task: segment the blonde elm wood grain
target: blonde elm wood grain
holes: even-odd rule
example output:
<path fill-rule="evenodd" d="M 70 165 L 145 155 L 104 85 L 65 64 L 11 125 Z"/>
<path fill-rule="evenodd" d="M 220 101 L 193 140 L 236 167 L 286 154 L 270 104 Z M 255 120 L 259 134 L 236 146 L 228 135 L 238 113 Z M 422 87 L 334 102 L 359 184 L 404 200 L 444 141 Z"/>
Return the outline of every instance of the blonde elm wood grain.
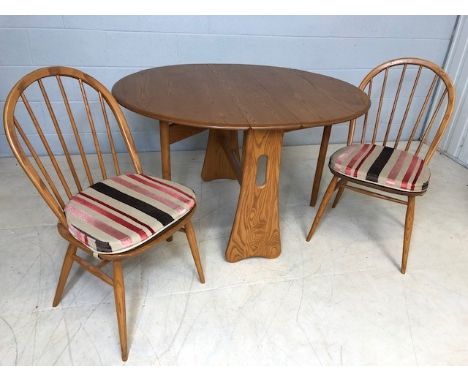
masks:
<path fill-rule="evenodd" d="M 164 121 L 160 121 L 160 140 L 161 152 L 162 174 L 163 178 L 170 180 L 171 178 L 171 172 L 170 145 L 177 142 L 203 132 L 205 129 L 171 123 Z M 170 237 L 168 241 L 173 240 Z"/>
<path fill-rule="evenodd" d="M 308 241 L 310 241 L 318 226 L 318 225 L 324 214 L 327 206 L 334 192 L 337 187 L 339 179 L 337 176 L 334 176 L 330 182 L 325 193 L 316 215 L 313 222 L 306 239 Z"/>
<path fill-rule="evenodd" d="M 127 331 L 126 322 L 125 288 L 121 261 L 113 261 L 113 284 L 115 303 L 117 317 L 121 351 L 122 360 L 127 362 L 128 356 Z"/>
<path fill-rule="evenodd" d="M 262 130 L 248 130 L 245 135 L 243 150 L 242 182 L 236 214 L 229 241 L 226 251 L 226 261 L 234 262 L 251 257 L 257 257 L 274 258 L 280 255 L 281 249 L 279 219 L 279 177 L 282 141 L 283 135 L 282 131 Z M 267 157 L 265 184 L 257 186 L 257 167 L 258 159 L 263 155 Z"/>
<path fill-rule="evenodd" d="M 102 177 L 106 178 L 107 174 L 91 113 L 84 84 L 98 93 L 112 155 L 115 173 L 119 175 L 120 171 L 106 108 L 110 110 L 117 124 L 135 172 L 141 174 L 142 168 L 129 127 L 119 105 L 110 92 L 97 80 L 76 69 L 64 67 L 49 67 L 36 70 L 21 78 L 11 90 L 5 103 L 3 118 L 6 137 L 17 160 L 44 200 L 58 219 L 57 229 L 60 235 L 69 243 L 63 264 L 53 302 L 53 306 L 57 306 L 61 300 L 70 269 L 74 262 L 106 283 L 114 287 L 115 300 L 121 346 L 121 354 L 124 361 L 128 359 L 128 351 L 125 310 L 125 295 L 121 261 L 129 257 L 134 257 L 154 245 L 167 239 L 190 223 L 195 207 L 176 223 L 146 242 L 126 252 L 115 254 L 95 254 L 82 243 L 75 239 L 69 232 L 64 208 L 66 204 L 57 186 L 62 185 L 64 193 L 69 199 L 72 195 L 71 190 L 53 153 L 48 139 L 52 138 L 54 134 L 44 134 L 42 129 L 24 93 L 29 86 L 37 82 L 63 150 L 78 192 L 82 189 L 79 176 L 69 154 L 69 147 L 63 139 L 63 134 L 48 96 L 46 86 L 41 80 L 48 77 L 55 77 L 58 84 L 86 175 L 90 185 L 94 183 L 88 161 L 63 82 L 61 77 L 67 77 L 77 81 L 80 87 L 97 154 Z M 15 116 L 16 106 L 22 100 L 33 124 L 46 151 L 59 180 L 56 185 L 38 153 Z M 193 228 L 190 228 L 187 236 L 201 281 L 204 281 L 204 277 Z M 75 254 L 78 247 L 89 255 L 97 256 L 101 261 L 98 267 Z M 113 279 L 100 269 L 108 262 L 113 262 L 114 274 Z M 37 167 L 33 165 L 25 150 L 29 151 Z"/>
<path fill-rule="evenodd" d="M 160 121 L 159 125 L 160 133 L 160 150 L 162 170 L 162 178 L 164 179 L 171 180 L 171 172 L 170 149 L 170 123 L 166 121 Z M 167 242 L 171 242 L 174 238 L 171 236 L 167 238 Z"/>
<path fill-rule="evenodd" d="M 101 170 L 101 174 L 103 179 L 107 179 L 107 175 L 98 138 L 94 122 L 89 104 L 88 99 L 87 93 L 83 84 L 83 82 L 80 78 L 78 79 L 83 100 L 85 107 L 88 120 L 93 139 L 94 144 L 96 153 L 98 158 L 99 166 Z"/>
<path fill-rule="evenodd" d="M 252 203 L 245 194 L 243 182 L 246 178 L 252 184 L 245 187 L 254 193 L 252 175 L 256 172 L 256 163 L 251 157 L 255 154 L 249 151 L 256 145 L 244 145 L 241 168 L 236 142 L 231 135 L 231 130 L 243 130 L 247 137 L 260 136 L 250 130 L 263 130 L 266 136 L 282 136 L 284 132 L 307 128 L 326 126 L 316 173 L 313 199 L 316 200 L 330 132 L 331 125 L 359 117 L 370 108 L 370 99 L 362 90 L 348 83 L 323 75 L 294 69 L 259 65 L 221 64 L 187 64 L 153 68 L 128 75 L 117 82 L 111 90 L 121 105 L 137 113 L 159 120 L 186 127 L 186 131 L 175 129 L 174 140 L 191 135 L 194 127 L 211 129 L 202 174 L 204 180 L 221 179 L 241 179 L 242 186 L 240 199 L 232 235 L 233 243 L 243 242 L 237 248 L 252 248 L 266 241 L 271 241 L 271 230 L 259 223 L 252 226 L 253 235 L 236 234 L 243 223 L 249 218 L 238 218 L 252 212 L 248 210 Z M 279 245 L 268 245 L 276 250 L 254 251 L 247 249 L 245 258 L 253 256 L 253 252 L 265 252 L 267 258 L 279 255 Z M 169 151 L 171 133 L 169 128 L 168 138 L 161 137 L 162 150 Z M 264 193 L 277 196 L 276 187 L 269 184 Z M 275 142 L 272 150 L 278 153 L 277 140 L 271 139 Z M 272 216 L 276 214 L 277 207 L 270 207 Z M 276 157 L 270 158 L 272 166 L 276 166 Z M 271 225 L 277 225 L 276 217 Z M 251 244 L 245 243 L 253 239 Z M 249 166 L 255 166 L 246 171 Z"/>
<path fill-rule="evenodd" d="M 400 77 L 397 90 L 395 96 L 390 116 L 388 121 L 387 128 L 383 142 L 384 147 L 385 146 L 387 142 L 394 116 L 398 102 L 402 85 L 403 83 L 407 68 L 408 64 L 404 64 L 403 67 Z"/>
<path fill-rule="evenodd" d="M 169 135 L 170 135 L 169 139 L 169 143 L 172 144 L 200 133 L 206 130 L 205 128 L 200 128 L 188 126 L 185 126 L 177 124 L 170 124 Z"/>
<path fill-rule="evenodd" d="M 226 156 L 230 163 L 232 169 L 235 173 L 238 181 L 240 184 L 242 179 L 242 174 L 241 161 L 239 155 L 239 149 L 237 143 L 237 136 L 236 138 L 236 144 L 235 148 L 230 147 L 230 146 L 223 141 L 222 143 L 222 147 L 226 155 Z"/>
<path fill-rule="evenodd" d="M 111 277 L 109 276 L 104 272 L 97 266 L 95 266 L 89 262 L 74 254 L 73 258 L 81 267 L 90 273 L 99 278 L 106 283 L 112 286 L 113 285 L 113 281 Z"/>
<path fill-rule="evenodd" d="M 431 83 L 425 94 L 424 101 L 420 109 L 417 117 L 410 131 L 410 136 L 405 147 L 405 151 L 409 150 L 423 119 L 430 121 L 434 121 L 434 115 L 439 114 L 441 102 L 446 99 L 446 105 L 440 120 L 439 125 L 435 134 L 424 157 L 425 164 L 429 163 L 430 159 L 437 148 L 444 133 L 448 125 L 449 120 L 453 112 L 455 97 L 455 89 L 451 80 L 441 67 L 430 61 L 418 58 L 408 57 L 391 60 L 381 64 L 376 67 L 369 72 L 360 83 L 359 88 L 364 92 L 367 88 L 369 97 L 372 87 L 372 83 L 383 71 L 385 75 L 392 70 L 397 70 L 401 67 L 401 75 L 397 91 L 393 98 L 388 97 L 388 100 L 392 102 L 392 113 L 390 113 L 389 120 L 393 119 L 393 110 L 397 107 L 397 103 L 399 98 L 399 91 L 404 76 L 404 72 L 411 67 L 418 69 L 416 76 L 413 80 L 406 78 L 410 83 L 412 82 L 411 92 L 406 105 L 398 106 L 405 109 L 397 134 L 393 147 L 397 148 L 400 141 L 403 130 L 407 123 L 409 114 L 417 88 L 420 86 L 420 79 L 423 72 L 427 72 L 433 76 Z M 442 86 L 444 91 L 438 101 L 437 106 L 431 115 L 425 115 L 425 111 L 428 110 L 429 101 L 437 85 Z M 350 120 L 350 127 L 347 144 L 352 144 L 356 130 L 357 119 Z M 425 139 L 428 132 L 432 127 L 432 122 L 422 128 L 421 134 Z M 391 123 L 381 123 L 376 126 L 386 127 L 385 132 L 387 138 L 391 127 Z M 360 130 L 364 133 L 369 113 L 369 109 L 364 115 L 364 122 Z M 365 134 L 362 134 L 360 142 L 365 143 Z M 380 99 L 385 89 L 383 86 L 381 90 Z M 379 101 L 379 109 L 382 108 Z"/>
<path fill-rule="evenodd" d="M 372 143 L 374 144 L 376 140 L 378 128 L 379 128 L 380 122 L 381 113 L 386 86 L 388 75 L 388 68 L 386 68 L 380 96 L 376 119 L 375 120 L 374 128 L 372 138 Z"/>
<path fill-rule="evenodd" d="M 409 252 L 411 238 L 414 220 L 415 204 L 415 196 L 409 196 L 408 201 L 406 215 L 405 220 L 404 235 L 402 256 L 401 271 L 402 275 L 406 273 L 407 264 Z"/>
<path fill-rule="evenodd" d="M 340 187 L 341 189 L 341 187 L 352 190 L 352 191 L 366 195 L 372 196 L 374 197 L 393 202 L 400 204 L 407 205 L 407 202 L 398 198 L 396 198 L 385 195 L 362 188 L 344 184 L 346 185 Z M 343 183 L 343 178 L 342 181 Z"/>
<path fill-rule="evenodd" d="M 34 148 L 28 138 L 23 129 L 14 116 L 14 125 L 27 148 L 29 152 L 34 159 L 36 164 L 45 180 L 49 186 L 50 190 L 45 186 L 43 179 L 37 176 L 38 182 L 38 190 L 40 185 L 46 194 L 46 191 L 53 201 L 52 193 L 56 198 L 55 203 L 52 203 L 49 205 L 55 214 L 59 219 L 63 218 L 61 208 L 64 208 L 65 204 L 57 188 L 50 175 L 47 171 L 42 161 Z M 32 169 L 33 168 L 29 161 L 28 161 Z M 52 195 L 50 192 L 51 189 Z"/>
<path fill-rule="evenodd" d="M 210 130 L 201 176 L 204 181 L 209 181 L 217 179 L 238 179 L 240 174 L 233 167 L 229 157 L 225 151 L 229 151 L 240 161 L 238 138 L 238 132 L 234 130 L 223 131 L 219 130 Z"/>
<path fill-rule="evenodd" d="M 318 196 L 321 180 L 322 175 L 326 157 L 331 130 L 332 125 L 324 126 L 324 129 L 322 133 L 322 137 L 317 164 L 313 183 L 311 195 L 310 206 L 315 206 Z"/>
<path fill-rule="evenodd" d="M 101 93 L 99 91 L 99 98 L 101 109 L 105 124 L 106 128 L 106 132 L 108 139 L 114 165 L 114 171 L 115 175 L 119 175 L 121 174 L 120 170 L 120 166 L 118 160 L 118 158 L 114 143 L 114 140 L 109 122 L 108 114 L 107 113 L 105 104 Z"/>
<path fill-rule="evenodd" d="M 445 89 L 440 98 L 428 124 L 420 138 L 420 142 L 415 153 L 417 155 L 418 155 L 421 149 L 426 142 L 435 120 L 441 107 L 446 95 L 447 95 L 447 89 Z M 426 161 L 430 160 L 431 159 L 426 156 Z M 434 152 L 434 148 L 433 151 L 431 152 Z"/>
<path fill-rule="evenodd" d="M 188 221 L 185 226 L 185 231 L 187 238 L 196 267 L 200 282 L 205 284 L 205 279 L 199 252 L 196 238 L 192 223 Z"/>
<path fill-rule="evenodd" d="M 346 185 L 346 181 L 344 181 L 339 185 L 338 190 L 338 191 L 335 197 L 334 201 L 332 205 L 332 208 L 335 208 L 339 202 L 344 191 L 345 185 Z"/>
<path fill-rule="evenodd" d="M 70 189 L 61 169 L 57 161 L 49 143 L 29 103 L 24 92 L 20 96 L 22 100 L 35 127 L 42 144 L 45 149 L 54 168 L 56 173 L 59 178 L 68 198 L 72 196 Z"/>
<path fill-rule="evenodd" d="M 429 61 L 417 58 L 399 58 L 384 63 L 371 70 L 362 81 L 359 87 L 363 91 L 367 89 L 368 95 L 372 93 L 372 82 L 380 73 L 384 72 L 384 78 L 381 90 L 375 124 L 371 142 L 375 144 L 378 127 L 386 127 L 383 144 L 388 146 L 388 139 L 403 82 L 405 78 L 405 74 L 408 67 L 416 67 L 418 71 L 412 83 L 411 91 L 402 120 L 398 129 L 396 139 L 393 147 L 397 148 L 406 122 L 421 75 L 425 71 L 434 76 L 425 94 L 424 101 L 420 108 L 416 120 L 411 128 L 409 138 L 404 150 L 409 151 L 413 142 L 416 138 L 416 132 L 421 129 L 416 154 L 419 155 L 423 145 L 429 137 L 436 120 L 438 120 L 439 124 L 433 136 L 425 155 L 421 157 L 427 167 L 446 130 L 454 108 L 455 96 L 455 89 L 448 75 L 437 65 Z M 416 196 L 422 195 L 427 191 L 413 192 L 402 189 L 395 189 L 375 183 L 366 182 L 337 172 L 330 168 L 334 175 L 333 182 L 340 178 L 339 189 L 333 207 L 336 206 L 345 188 L 356 192 L 407 206 L 405 221 L 402 258 L 400 270 L 402 274 L 406 273 L 412 231 L 414 219 L 415 201 Z M 387 78 L 391 69 L 397 70 L 402 66 L 398 86 L 393 101 L 388 123 L 381 123 L 381 114 Z M 327 204 L 334 190 L 331 183 L 325 195 L 310 229 L 307 239 L 308 242 L 316 230 L 318 224 L 324 213 Z M 443 90 L 438 100 L 434 100 L 432 114 L 426 113 L 430 101 L 438 86 Z M 351 145 L 356 131 L 356 118 L 350 122 L 347 145 Z M 369 111 L 365 115 L 361 130 L 360 143 L 366 143 L 366 128 Z M 381 193 L 368 190 L 368 188 L 377 190 L 392 194 L 403 195 L 408 198 L 408 202 Z M 356 183 L 366 188 L 355 187 L 347 183 Z M 445 100 L 446 101 L 443 113 L 439 115 Z"/>
<path fill-rule="evenodd" d="M 160 129 L 160 141 L 161 149 L 160 156 L 161 154 L 162 171 L 162 175 L 163 179 L 171 180 L 171 173 L 170 150 L 170 130 L 169 122 L 165 121 L 160 121 L 159 127 Z"/>
<path fill-rule="evenodd" d="M 46 90 L 41 79 L 37 81 L 40 88 L 44 101 L 46 104 L 48 111 L 53 123 L 56 132 L 67 161 L 70 170 L 74 179 L 76 187 L 77 187 L 78 191 L 82 190 L 80 182 L 72 159 L 71 158 L 68 147 L 66 143 L 60 127 L 54 111 L 49 98 Z"/>
<path fill-rule="evenodd" d="M 85 169 L 89 185 L 94 183 L 88 161 L 83 146 L 73 113 L 71 109 L 70 103 L 62 81 L 61 77 L 65 72 L 61 69 L 57 70 L 55 75 L 62 97 L 64 104 L 66 108 L 75 139 L 79 150 L 83 165 Z M 74 73 L 72 67 L 69 75 L 73 75 Z"/>
<path fill-rule="evenodd" d="M 416 76 L 414 80 L 410 96 L 405 109 L 405 112 L 401 121 L 394 147 L 397 148 L 403 131 L 404 126 L 405 126 L 409 111 L 411 107 L 413 100 L 418 84 L 423 67 L 421 66 L 420 65 Z"/>
<path fill-rule="evenodd" d="M 67 248 L 67 250 L 62 267 L 59 279 L 54 298 L 52 306 L 55 307 L 60 303 L 63 294 L 64 288 L 74 260 L 74 256 L 76 252 L 77 247 L 70 243 Z"/>
<path fill-rule="evenodd" d="M 328 76 L 295 69 L 257 65 L 227 64 L 188 64 L 158 67 L 140 71 L 129 75 L 116 82 L 112 89 L 113 94 L 121 105 L 137 113 L 156 119 L 193 127 L 246 130 L 250 128 L 292 130 L 329 125 L 345 122 L 358 117 L 367 111 L 370 105 L 370 100 L 364 92 L 351 84 Z"/>
<path fill-rule="evenodd" d="M 429 89 L 427 93 L 423 104 L 418 115 L 416 122 L 413 126 L 411 133 L 404 151 L 408 151 L 415 136 L 415 134 L 419 126 L 419 124 L 422 118 L 425 114 L 426 109 L 428 106 L 436 84 L 439 79 L 439 75 L 435 72 L 433 80 Z"/>

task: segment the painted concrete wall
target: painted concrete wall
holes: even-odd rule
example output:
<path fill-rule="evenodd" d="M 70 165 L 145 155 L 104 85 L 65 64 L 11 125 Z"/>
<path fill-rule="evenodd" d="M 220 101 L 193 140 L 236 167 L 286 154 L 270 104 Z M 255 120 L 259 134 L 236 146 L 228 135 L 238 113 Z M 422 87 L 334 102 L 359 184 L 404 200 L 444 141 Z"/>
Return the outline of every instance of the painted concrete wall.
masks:
<path fill-rule="evenodd" d="M 0 16 L 0 107 L 2 108 L 9 89 L 21 76 L 38 67 L 53 65 L 63 65 L 76 67 L 94 76 L 110 88 L 121 77 L 144 68 L 181 63 L 241 63 L 275 65 L 301 69 L 329 75 L 357 85 L 371 68 L 388 59 L 405 56 L 416 56 L 426 58 L 441 65 L 446 55 L 456 16 L 196 16 Z M 139 150 L 159 150 L 159 136 L 155 122 L 126 111 Z M 287 134 L 285 141 L 287 145 L 311 144 L 320 142 L 321 129 L 310 129 Z M 205 147 L 206 133 L 175 144 L 175 149 L 197 149 Z M 347 134 L 346 126 L 336 126 L 332 134 L 332 142 L 344 142 Z M 40 97 L 32 96 L 33 106 L 40 118 L 46 119 L 46 109 L 39 103 Z M 2 128 L 0 134 L 0 156 L 11 155 Z M 57 89 L 51 93 L 52 101 L 60 101 L 60 96 Z M 38 139 L 32 127 L 27 131 L 33 141 Z M 78 93 L 71 98 L 79 106 L 80 98 Z M 91 137 L 87 136 L 84 140 L 91 150 Z M 87 124 L 85 113 L 76 118 Z M 415 100 L 417 106 L 423 98 L 418 95 Z M 47 132 L 53 134 L 53 127 L 49 124 Z M 388 86 L 394 87 L 395 77 Z M 384 109 L 383 116 L 389 112 Z"/>

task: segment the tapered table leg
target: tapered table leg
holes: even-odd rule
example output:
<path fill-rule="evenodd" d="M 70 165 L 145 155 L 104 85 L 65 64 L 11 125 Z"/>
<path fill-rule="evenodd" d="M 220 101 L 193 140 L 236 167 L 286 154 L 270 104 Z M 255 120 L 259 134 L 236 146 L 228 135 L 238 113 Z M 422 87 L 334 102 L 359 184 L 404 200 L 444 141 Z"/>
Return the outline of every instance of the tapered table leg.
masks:
<path fill-rule="evenodd" d="M 238 175 L 231 164 L 225 150 L 230 150 L 230 155 L 233 155 L 240 162 L 238 136 L 237 130 L 222 130 L 210 129 L 209 134 L 208 142 L 201 176 L 204 181 L 208 181 L 218 179 L 238 179 Z"/>
<path fill-rule="evenodd" d="M 234 262 L 251 257 L 259 257 L 274 258 L 280 255 L 281 249 L 279 219 L 279 183 L 280 163 L 283 132 L 274 130 L 251 130 L 245 132 L 243 148 L 242 165 L 242 177 L 240 194 L 235 218 L 226 252 L 227 261 Z M 266 156 L 265 178 L 257 177 L 259 160 L 262 156 Z"/>
<path fill-rule="evenodd" d="M 315 206 L 318 196 L 320 185 L 322 175 L 326 157 L 327 151 L 331 130 L 332 125 L 328 125 L 324 127 L 319 154 L 314 179 L 311 195 L 310 206 Z"/>
<path fill-rule="evenodd" d="M 170 151 L 170 130 L 169 123 L 165 121 L 160 121 L 160 137 L 161 155 L 162 171 L 162 175 L 163 179 L 171 180 L 171 174 Z"/>
<path fill-rule="evenodd" d="M 162 175 L 163 179 L 171 180 L 171 174 L 170 151 L 170 130 L 169 123 L 165 121 L 160 121 L 160 137 L 161 155 L 162 171 Z M 171 242 L 173 239 L 172 235 L 165 240 Z"/>

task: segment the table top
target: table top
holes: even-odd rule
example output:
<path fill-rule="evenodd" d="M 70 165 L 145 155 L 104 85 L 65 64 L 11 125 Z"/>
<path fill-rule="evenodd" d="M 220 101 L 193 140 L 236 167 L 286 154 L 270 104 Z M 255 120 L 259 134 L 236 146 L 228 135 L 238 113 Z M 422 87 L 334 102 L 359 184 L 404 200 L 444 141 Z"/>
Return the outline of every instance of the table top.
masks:
<path fill-rule="evenodd" d="M 369 97 L 362 91 L 349 83 L 323 75 L 294 69 L 266 66 L 234 64 L 190 64 L 160 67 L 141 71 L 124 77 L 113 86 L 112 93 L 120 104 L 132 111 L 156 119 L 190 126 L 214 128 L 238 129 L 261 128 L 290 130 L 318 126 L 330 125 L 351 120 L 365 113 L 370 107 Z"/>

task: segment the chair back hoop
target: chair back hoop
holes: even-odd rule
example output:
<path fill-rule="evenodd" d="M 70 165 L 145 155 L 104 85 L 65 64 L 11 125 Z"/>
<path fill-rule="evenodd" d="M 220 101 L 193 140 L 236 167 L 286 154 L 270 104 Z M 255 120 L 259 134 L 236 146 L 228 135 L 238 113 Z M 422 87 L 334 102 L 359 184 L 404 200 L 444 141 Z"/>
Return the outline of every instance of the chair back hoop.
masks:
<path fill-rule="evenodd" d="M 376 108 L 372 107 L 362 118 L 361 133 L 359 139 L 359 143 L 381 143 L 389 147 L 393 141 L 393 147 L 397 149 L 403 137 L 407 142 L 403 150 L 408 151 L 415 149 L 415 154 L 418 155 L 426 142 L 430 140 L 424 159 L 425 163 L 429 162 L 438 146 L 447 127 L 454 108 L 455 96 L 455 89 L 448 75 L 437 65 L 427 60 L 416 58 L 399 58 L 384 63 L 376 67 L 367 74 L 358 87 L 370 96 L 374 96 L 372 92 L 377 87 L 376 78 L 383 75 L 380 92 L 377 96 Z M 391 74 L 396 70 L 401 67 L 401 72 L 394 85 L 398 84 L 393 95 L 386 94 L 387 86 Z M 347 145 L 352 144 L 355 140 L 358 118 L 350 121 Z M 402 89 L 405 89 L 405 84 L 409 84 L 407 102 L 401 102 Z M 427 86 L 422 85 L 422 75 L 428 74 L 430 80 Z M 387 111 L 388 117 L 384 122 L 384 104 L 390 106 Z M 423 95 L 414 97 L 418 89 L 423 89 Z M 375 111 L 374 125 L 371 126 L 371 114 Z M 411 118 L 411 114 L 416 116 L 414 123 L 408 122 Z M 414 75 L 409 75 L 410 68 L 417 71 Z M 412 142 L 418 142 L 417 147 L 412 149 Z M 420 105 L 416 105 L 415 98 L 419 98 Z M 415 114 L 409 112 L 415 110 Z M 438 125 L 436 129 L 432 128 Z"/>
<path fill-rule="evenodd" d="M 76 160 L 71 157 L 73 150 L 79 154 L 82 166 L 86 174 L 87 183 L 91 185 L 96 182 L 89 164 L 89 152 L 83 142 L 79 128 L 82 124 L 76 117 L 62 79 L 70 78 L 76 81 L 82 97 L 81 102 L 85 109 L 93 144 L 92 154 L 97 156 L 100 171 L 99 180 L 109 178 L 101 146 L 103 137 L 100 142 L 86 88 L 96 93 L 96 108 L 100 109 L 105 127 L 105 133 L 116 176 L 120 174 L 120 167 L 109 116 L 112 116 L 117 126 L 136 173 L 142 173 L 141 165 L 130 130 L 118 103 L 106 87 L 94 78 L 79 70 L 72 68 L 58 66 L 37 69 L 21 78 L 13 87 L 7 97 L 4 109 L 3 119 L 6 136 L 13 153 L 31 181 L 62 224 L 67 226 L 64 211 L 65 199 L 69 199 L 76 193 L 69 185 L 74 183 L 77 193 L 83 189 L 83 180 L 78 174 Z M 54 77 L 61 97 L 60 103 L 64 105 L 72 133 L 68 139 L 63 132 L 56 109 L 57 102 L 52 101 L 46 89 L 44 78 Z M 32 84 L 37 84 L 40 96 L 40 103 L 46 106 L 44 113 L 49 115 L 55 134 L 46 133 L 41 126 L 40 119 L 36 114 L 26 94 Z M 22 103 L 27 111 L 28 118 L 34 127 L 33 134 L 28 134 L 16 114 L 18 105 Z M 36 134 L 43 150 L 48 156 L 52 169 L 48 170 L 45 161 L 47 157 L 40 154 L 32 140 Z M 58 138 L 64 157 L 56 157 L 50 138 Z M 60 162 L 69 169 L 63 172 Z M 26 153 L 25 148 L 29 151 L 30 157 Z"/>

